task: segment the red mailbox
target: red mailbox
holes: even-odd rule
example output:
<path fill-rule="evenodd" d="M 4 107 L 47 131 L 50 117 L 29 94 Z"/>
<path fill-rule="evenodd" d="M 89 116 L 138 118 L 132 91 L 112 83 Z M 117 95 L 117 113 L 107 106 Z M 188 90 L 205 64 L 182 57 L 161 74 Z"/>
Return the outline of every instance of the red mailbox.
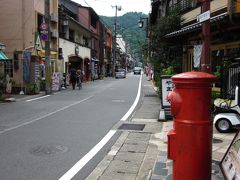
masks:
<path fill-rule="evenodd" d="M 212 85 L 215 80 L 215 76 L 202 72 L 187 72 L 173 76 L 172 80 L 175 85 L 175 87 L 171 93 L 167 97 L 171 104 L 171 110 L 174 120 L 173 129 L 168 134 L 168 158 L 173 160 L 173 180 L 211 180 L 212 143 L 212 121 L 210 113 L 211 89 Z"/>

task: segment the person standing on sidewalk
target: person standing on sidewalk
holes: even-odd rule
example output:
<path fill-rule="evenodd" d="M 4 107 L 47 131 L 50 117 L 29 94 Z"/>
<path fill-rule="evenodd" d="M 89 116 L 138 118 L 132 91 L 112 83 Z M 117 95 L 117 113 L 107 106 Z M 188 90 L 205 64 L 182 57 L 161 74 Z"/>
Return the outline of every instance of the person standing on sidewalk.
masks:
<path fill-rule="evenodd" d="M 73 91 L 75 88 L 76 83 L 77 79 L 77 76 L 76 69 L 72 67 L 70 70 L 70 82 L 72 85 Z"/>

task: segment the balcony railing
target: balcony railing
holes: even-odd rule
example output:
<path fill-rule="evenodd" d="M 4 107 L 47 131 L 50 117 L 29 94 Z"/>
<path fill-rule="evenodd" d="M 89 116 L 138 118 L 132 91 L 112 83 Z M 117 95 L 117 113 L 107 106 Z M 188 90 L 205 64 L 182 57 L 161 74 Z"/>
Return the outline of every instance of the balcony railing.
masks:
<path fill-rule="evenodd" d="M 180 11 L 183 12 L 185 12 L 196 8 L 196 6 L 197 8 L 199 4 L 197 0 L 180 0 L 175 3 L 171 3 L 169 4 L 169 8 L 172 9 L 176 7 L 180 7 Z"/>

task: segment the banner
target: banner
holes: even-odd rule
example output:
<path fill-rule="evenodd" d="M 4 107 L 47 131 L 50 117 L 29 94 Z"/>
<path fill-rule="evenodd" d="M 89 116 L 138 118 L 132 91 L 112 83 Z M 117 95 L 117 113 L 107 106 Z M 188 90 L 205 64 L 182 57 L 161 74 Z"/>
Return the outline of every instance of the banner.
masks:
<path fill-rule="evenodd" d="M 196 68 L 200 67 L 200 61 L 202 49 L 202 45 L 194 45 L 194 68 Z"/>
<path fill-rule="evenodd" d="M 30 81 L 30 68 L 31 56 L 31 52 L 27 51 L 23 51 L 23 78 L 24 82 L 29 83 Z"/>

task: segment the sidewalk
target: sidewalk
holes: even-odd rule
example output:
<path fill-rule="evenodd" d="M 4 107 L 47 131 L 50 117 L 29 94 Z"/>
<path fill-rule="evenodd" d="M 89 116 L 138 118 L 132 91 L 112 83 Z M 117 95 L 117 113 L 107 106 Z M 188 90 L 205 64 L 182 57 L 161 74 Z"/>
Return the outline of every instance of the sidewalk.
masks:
<path fill-rule="evenodd" d="M 159 122 L 158 119 L 159 114 L 160 100 L 152 86 L 151 82 L 146 80 L 146 76 L 143 76 L 142 104 L 137 109 L 130 121 L 124 122 L 120 122 L 113 128 L 123 133 L 112 147 L 110 151 L 86 179 L 89 180 L 143 180 L 172 180 L 172 161 L 167 159 L 167 134 L 170 129 L 172 129 L 173 121 Z M 218 165 L 231 142 L 235 134 L 234 133 L 228 134 L 220 134 L 214 129 L 213 142 L 212 180 L 219 180 L 224 179 Z"/>

